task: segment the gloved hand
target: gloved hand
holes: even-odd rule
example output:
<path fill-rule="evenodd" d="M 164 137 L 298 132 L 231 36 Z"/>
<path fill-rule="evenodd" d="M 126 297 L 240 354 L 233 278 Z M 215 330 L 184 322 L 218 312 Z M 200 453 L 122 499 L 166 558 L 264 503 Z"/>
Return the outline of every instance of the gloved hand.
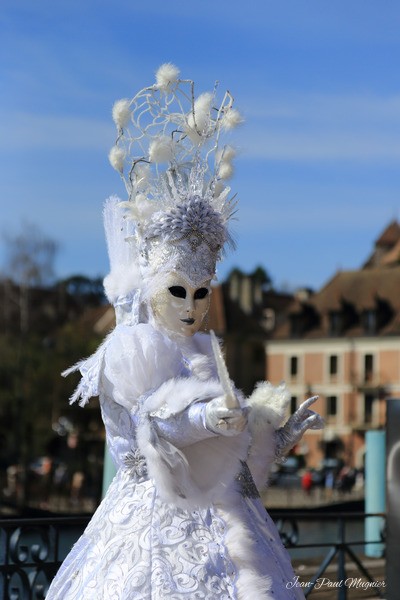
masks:
<path fill-rule="evenodd" d="M 225 402 L 225 396 L 220 396 L 208 402 L 205 408 L 205 425 L 207 429 L 217 434 L 227 436 L 232 436 L 237 435 L 244 430 L 247 424 L 247 409 L 238 408 L 232 409 L 227 408 Z"/>
<path fill-rule="evenodd" d="M 313 411 L 309 410 L 309 406 L 317 400 L 319 396 L 313 396 L 302 403 L 296 411 L 288 420 L 285 425 L 276 431 L 276 440 L 275 455 L 278 460 L 282 460 L 295 444 L 298 443 L 307 429 L 322 429 L 324 426 L 324 421 L 321 416 Z"/>

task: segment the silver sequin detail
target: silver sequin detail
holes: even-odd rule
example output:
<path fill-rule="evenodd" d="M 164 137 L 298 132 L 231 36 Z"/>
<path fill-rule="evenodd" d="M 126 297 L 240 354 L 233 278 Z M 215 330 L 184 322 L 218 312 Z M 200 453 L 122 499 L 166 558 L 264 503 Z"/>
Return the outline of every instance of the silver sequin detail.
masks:
<path fill-rule="evenodd" d="M 170 270 L 185 273 L 188 279 L 196 285 L 214 277 L 216 261 L 220 258 L 220 251 L 229 237 L 222 215 L 212 207 L 209 199 L 194 195 L 188 197 L 181 203 L 165 212 L 157 212 L 145 230 L 144 239 L 144 254 L 155 273 L 166 266 Z"/>
<path fill-rule="evenodd" d="M 243 497 L 252 498 L 259 498 L 260 496 L 259 492 L 255 484 L 249 468 L 246 462 L 242 461 L 241 460 L 242 468 L 240 472 L 236 477 L 236 480 L 239 484 L 240 492 Z"/>
<path fill-rule="evenodd" d="M 138 449 L 133 452 L 127 453 L 124 457 L 123 462 L 125 466 L 131 473 L 133 479 L 138 482 L 144 481 L 148 479 L 148 475 L 147 464 L 144 456 L 140 454 Z"/>

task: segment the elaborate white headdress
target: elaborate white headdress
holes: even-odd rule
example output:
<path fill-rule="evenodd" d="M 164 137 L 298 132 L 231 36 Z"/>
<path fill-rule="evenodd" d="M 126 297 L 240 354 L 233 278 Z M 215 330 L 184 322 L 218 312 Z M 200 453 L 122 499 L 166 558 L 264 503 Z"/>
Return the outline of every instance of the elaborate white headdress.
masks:
<path fill-rule="evenodd" d="M 105 280 L 106 292 L 111 302 L 120 306 L 139 298 L 145 298 L 160 284 L 161 278 L 171 271 L 176 271 L 195 287 L 214 277 L 216 264 L 225 245 L 233 243 L 228 230 L 228 222 L 235 209 L 234 199 L 229 197 L 230 189 L 225 183 L 233 173 L 232 161 L 236 153 L 231 146 L 219 144 L 222 132 L 233 128 L 241 122 L 240 114 L 233 107 L 233 98 L 227 91 L 220 103 L 216 102 L 217 84 L 211 92 L 195 97 L 194 81 L 179 79 L 179 70 L 173 64 L 163 64 L 157 72 L 155 84 L 141 90 L 131 99 L 118 100 L 113 106 L 113 118 L 119 134 L 109 156 L 111 164 L 121 175 L 128 193 L 128 201 L 123 203 L 114 197 L 106 202 L 104 216 L 112 272 Z"/>

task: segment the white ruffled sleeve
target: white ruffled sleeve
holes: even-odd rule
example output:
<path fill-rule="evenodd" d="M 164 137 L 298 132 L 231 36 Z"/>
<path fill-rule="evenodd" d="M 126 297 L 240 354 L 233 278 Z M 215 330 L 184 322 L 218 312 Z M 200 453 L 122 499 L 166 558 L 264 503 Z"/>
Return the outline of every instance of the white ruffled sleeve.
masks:
<path fill-rule="evenodd" d="M 131 412 L 136 410 L 139 402 L 141 403 L 167 380 L 180 375 L 182 370 L 182 357 L 177 345 L 168 338 L 147 324 L 140 324 L 133 327 L 122 325 L 117 326 L 110 338 L 104 354 L 101 382 L 101 389 L 104 394 Z"/>
<path fill-rule="evenodd" d="M 164 500 L 187 509 L 204 506 L 219 500 L 225 495 L 241 468 L 241 462 L 246 459 L 248 449 L 249 439 L 247 431 L 231 437 L 215 435 L 204 429 L 198 419 L 199 415 L 191 413 L 193 404 L 202 403 L 221 395 L 222 391 L 219 381 L 215 379 L 204 381 L 193 376 L 168 380 L 146 399 L 142 406 L 137 429 L 137 439 L 140 450 L 145 457 L 149 473 Z M 190 431 L 179 432 L 180 426 L 185 423 L 190 427 Z"/>

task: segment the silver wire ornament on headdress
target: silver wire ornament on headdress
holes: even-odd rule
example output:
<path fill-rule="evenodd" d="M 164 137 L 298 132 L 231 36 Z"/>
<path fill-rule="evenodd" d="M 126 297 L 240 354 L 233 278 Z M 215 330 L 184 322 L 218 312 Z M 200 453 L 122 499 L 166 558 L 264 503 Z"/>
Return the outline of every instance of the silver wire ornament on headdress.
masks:
<path fill-rule="evenodd" d="M 131 242 L 131 259 L 138 266 L 143 282 L 153 280 L 159 273 L 177 271 L 191 284 L 196 286 L 214 277 L 216 264 L 226 244 L 234 245 L 228 230 L 228 223 L 235 209 L 234 199 L 229 197 L 230 189 L 225 183 L 233 174 L 234 149 L 227 145 L 221 146 L 221 134 L 237 126 L 242 120 L 237 110 L 233 108 L 233 98 L 229 92 L 225 93 L 221 102 L 217 103 L 217 84 L 212 91 L 195 96 L 194 81 L 179 78 L 179 70 L 173 64 L 163 64 L 157 72 L 155 84 L 141 90 L 131 99 L 118 100 L 113 106 L 113 118 L 117 128 L 117 139 L 109 154 L 110 163 L 120 174 L 126 187 L 129 200 L 123 204 L 134 224 Z"/>

